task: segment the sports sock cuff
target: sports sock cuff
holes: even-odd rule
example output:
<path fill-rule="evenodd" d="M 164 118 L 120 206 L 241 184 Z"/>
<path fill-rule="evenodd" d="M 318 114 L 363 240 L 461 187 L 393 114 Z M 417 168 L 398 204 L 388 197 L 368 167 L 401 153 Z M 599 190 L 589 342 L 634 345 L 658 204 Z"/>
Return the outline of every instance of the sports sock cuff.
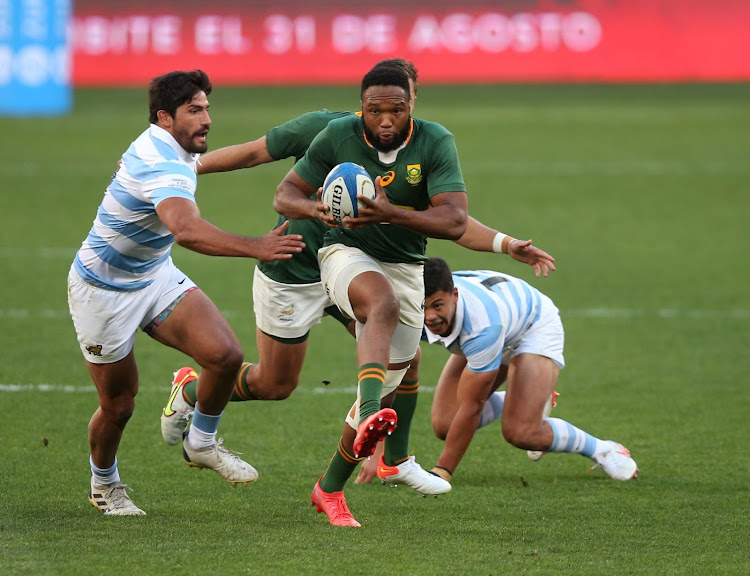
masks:
<path fill-rule="evenodd" d="M 202 432 L 210 434 L 216 434 L 222 414 L 216 415 L 208 415 L 201 412 L 197 404 L 193 415 L 191 427 L 193 427 Z"/>

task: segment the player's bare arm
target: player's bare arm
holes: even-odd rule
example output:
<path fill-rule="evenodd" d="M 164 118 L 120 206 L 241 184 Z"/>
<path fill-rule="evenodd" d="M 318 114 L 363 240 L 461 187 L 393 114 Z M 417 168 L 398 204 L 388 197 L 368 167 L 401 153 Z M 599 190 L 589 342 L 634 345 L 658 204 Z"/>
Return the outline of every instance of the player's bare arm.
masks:
<path fill-rule="evenodd" d="M 259 139 L 241 144 L 224 147 L 202 155 L 197 163 L 197 174 L 203 174 L 230 171 L 245 168 L 249 168 L 274 161 L 267 149 L 266 136 L 264 135 Z"/>
<path fill-rule="evenodd" d="M 466 194 L 462 192 L 447 192 L 435 195 L 432 199 L 432 207 L 428 210 L 419 211 L 415 210 L 409 210 L 391 205 L 381 185 L 379 175 L 375 180 L 376 196 L 374 200 L 360 195 L 356 196 L 364 206 L 359 211 L 359 218 L 345 218 L 344 222 L 351 228 L 360 228 L 365 225 L 376 224 L 385 222 L 401 226 L 428 237 L 456 240 L 462 236 L 466 229 L 467 209 L 468 202 Z"/>
<path fill-rule="evenodd" d="M 476 373 L 464 368 L 458 384 L 457 393 L 458 408 L 448 431 L 445 441 L 445 445 L 433 471 L 446 479 L 450 479 L 464 455 L 473 437 L 479 423 L 484 403 L 492 391 L 497 374 L 497 370 L 480 373 Z"/>
<path fill-rule="evenodd" d="M 158 216 L 171 232 L 176 243 L 190 250 L 207 255 L 235 257 L 249 257 L 267 261 L 291 258 L 293 254 L 300 252 L 305 245 L 300 235 L 282 235 L 288 226 L 288 222 L 262 237 L 250 237 L 226 232 L 202 218 L 196 204 L 184 198 L 173 197 L 163 200 L 156 208 Z"/>
<path fill-rule="evenodd" d="M 519 262 L 527 264 L 533 267 L 537 277 L 543 276 L 547 277 L 550 271 L 555 271 L 554 258 L 543 250 L 533 245 L 531 240 L 520 240 L 507 236 L 469 216 L 467 220 L 467 227 L 465 232 L 456 242 L 460 245 L 471 250 L 489 252 L 506 253 Z"/>
<path fill-rule="evenodd" d="M 321 190 L 313 187 L 298 175 L 296 171 L 292 168 L 277 187 L 273 203 L 273 207 L 279 214 L 296 220 L 317 219 L 332 227 L 336 227 L 337 223 L 328 211 L 329 207 L 321 201 Z M 315 199 L 310 199 L 315 193 Z"/>

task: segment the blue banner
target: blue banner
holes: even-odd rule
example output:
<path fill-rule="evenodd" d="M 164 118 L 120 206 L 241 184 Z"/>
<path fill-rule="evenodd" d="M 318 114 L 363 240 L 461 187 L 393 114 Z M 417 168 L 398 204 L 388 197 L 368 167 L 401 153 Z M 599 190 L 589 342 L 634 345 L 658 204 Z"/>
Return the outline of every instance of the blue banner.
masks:
<path fill-rule="evenodd" d="M 72 0 L 0 0 L 0 115 L 57 115 L 69 112 L 72 106 L 70 33 L 72 10 Z"/>

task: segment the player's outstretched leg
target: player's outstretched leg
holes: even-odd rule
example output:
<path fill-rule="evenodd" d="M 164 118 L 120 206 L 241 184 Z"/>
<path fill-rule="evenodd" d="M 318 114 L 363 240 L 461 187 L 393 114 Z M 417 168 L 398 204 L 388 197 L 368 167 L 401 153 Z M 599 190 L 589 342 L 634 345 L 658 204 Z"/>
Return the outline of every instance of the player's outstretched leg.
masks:
<path fill-rule="evenodd" d="M 630 480 L 637 476 L 638 468 L 636 463 L 630 455 L 629 451 L 619 443 L 607 440 L 601 440 L 593 436 L 564 420 L 556 418 L 548 418 L 544 421 L 552 428 L 553 436 L 553 441 L 546 452 L 559 452 L 578 453 L 593 460 L 596 464 L 590 469 L 602 468 L 607 475 L 616 480 Z"/>
<path fill-rule="evenodd" d="M 192 367 L 183 367 L 174 373 L 170 395 L 161 417 L 161 430 L 164 441 L 170 445 L 177 445 L 182 441 L 185 430 L 194 411 L 194 407 L 185 400 L 183 393 L 185 386 L 198 378 L 198 374 Z"/>
<path fill-rule="evenodd" d="M 438 495 L 448 493 L 451 489 L 451 484 L 438 476 L 429 472 L 424 470 L 416 461 L 414 456 L 410 456 L 406 461 L 394 466 L 385 465 L 382 454 L 377 469 L 377 474 L 383 483 L 387 483 L 394 487 L 399 484 L 404 484 L 412 488 L 421 494 L 426 495 Z"/>
<path fill-rule="evenodd" d="M 359 527 L 362 526 L 352 515 L 347 505 L 343 491 L 339 491 L 331 493 L 324 492 L 320 487 L 320 481 L 318 481 L 312 491 L 311 496 L 311 503 L 316 506 L 317 513 L 324 512 L 328 518 L 330 524 L 336 526 Z"/>
<path fill-rule="evenodd" d="M 397 416 L 395 411 L 390 408 L 384 408 L 366 418 L 359 424 L 353 445 L 354 456 L 357 458 L 365 458 L 371 456 L 375 451 L 378 442 L 386 436 L 392 434 L 396 427 L 397 423 Z"/>

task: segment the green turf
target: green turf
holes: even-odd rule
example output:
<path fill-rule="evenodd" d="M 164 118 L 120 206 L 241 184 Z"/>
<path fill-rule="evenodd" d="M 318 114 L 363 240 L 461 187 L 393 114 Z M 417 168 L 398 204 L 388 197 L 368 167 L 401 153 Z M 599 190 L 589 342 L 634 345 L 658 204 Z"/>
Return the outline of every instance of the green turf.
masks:
<path fill-rule="evenodd" d="M 309 504 L 309 492 L 335 449 L 344 413 L 351 404 L 355 370 L 353 341 L 331 320 L 314 329 L 300 388 L 284 403 L 230 404 L 220 434 L 261 471 L 257 484 L 234 489 L 210 472 L 198 472 L 182 464 L 179 449 L 162 444 L 158 422 L 172 372 L 187 360 L 140 334 L 136 343 L 142 387 L 119 453 L 121 473 L 137 504 L 149 513 L 143 518 L 103 518 L 88 503 L 87 423 L 97 404 L 67 312 L 65 278 L 74 252 L 86 234 L 117 158 L 147 123 L 145 91 L 77 91 L 72 116 L 46 119 L 3 119 L 5 136 L 0 142 L 0 263 L 3 272 L 0 305 L 0 574 L 174 574 L 607 574 L 746 574 L 750 563 L 750 454 L 747 379 L 750 368 L 750 303 L 747 266 L 750 163 L 750 85 L 582 86 L 422 87 L 417 115 L 444 123 L 456 136 L 474 216 L 512 235 L 530 238 L 557 257 L 559 271 L 544 281 L 504 256 L 472 253 L 444 241 L 429 242 L 430 254 L 445 257 L 454 268 L 498 268 L 529 279 L 557 302 L 567 331 L 566 368 L 560 376 L 558 415 L 598 436 L 618 440 L 629 446 L 641 469 L 637 482 L 614 483 L 579 456 L 549 455 L 536 464 L 503 441 L 498 423 L 479 432 L 456 475 L 451 495 L 424 499 L 403 487 L 347 486 L 347 498 L 362 530 L 334 529 Z M 358 106 L 357 88 L 217 89 L 212 96 L 212 148 L 258 137 L 270 127 L 304 111 L 320 108 L 349 109 Z M 274 224 L 271 195 L 290 162 L 238 173 L 202 177 L 197 196 L 204 216 L 229 230 L 260 235 Z M 198 256 L 176 247 L 174 259 L 216 301 L 240 336 L 250 360 L 255 357 L 251 294 L 252 262 Z M 428 426 L 432 391 L 446 353 L 424 347 L 422 387 L 410 448 L 425 467 L 433 464 L 442 447 Z"/>

